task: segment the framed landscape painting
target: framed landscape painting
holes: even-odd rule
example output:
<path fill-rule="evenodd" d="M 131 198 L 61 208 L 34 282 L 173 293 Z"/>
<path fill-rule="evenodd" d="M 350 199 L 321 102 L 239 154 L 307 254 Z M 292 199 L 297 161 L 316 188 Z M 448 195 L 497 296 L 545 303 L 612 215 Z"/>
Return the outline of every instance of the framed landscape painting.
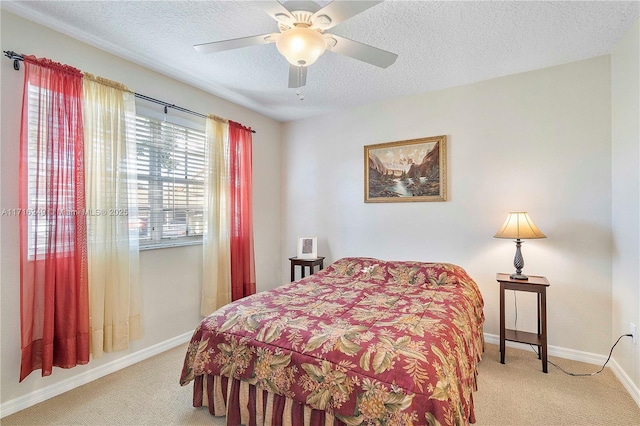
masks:
<path fill-rule="evenodd" d="M 364 146 L 365 176 L 364 195 L 366 203 L 379 202 L 446 201 L 446 135 Z"/>

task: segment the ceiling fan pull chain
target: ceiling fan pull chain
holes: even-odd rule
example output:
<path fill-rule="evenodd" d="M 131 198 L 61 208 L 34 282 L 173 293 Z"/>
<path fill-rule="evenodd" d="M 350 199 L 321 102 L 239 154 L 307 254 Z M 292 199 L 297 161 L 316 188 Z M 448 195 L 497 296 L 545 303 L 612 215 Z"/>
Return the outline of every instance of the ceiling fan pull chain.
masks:
<path fill-rule="evenodd" d="M 304 64 L 300 64 L 297 68 L 297 87 L 301 87 L 305 85 L 306 83 L 306 69 L 304 68 Z M 302 101 L 304 100 L 304 96 L 301 91 L 302 90 L 298 90 L 297 89 L 296 94 L 297 95 L 299 100 Z"/>

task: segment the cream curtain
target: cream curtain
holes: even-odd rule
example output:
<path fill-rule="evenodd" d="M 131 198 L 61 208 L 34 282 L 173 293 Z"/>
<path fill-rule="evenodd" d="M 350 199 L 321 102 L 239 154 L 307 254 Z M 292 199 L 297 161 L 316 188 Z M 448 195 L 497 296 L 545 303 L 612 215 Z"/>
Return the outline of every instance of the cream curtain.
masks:
<path fill-rule="evenodd" d="M 203 242 L 203 279 L 201 305 L 201 315 L 206 316 L 223 306 L 231 302 L 230 253 L 230 207 L 229 194 L 228 131 L 228 123 L 221 119 L 212 116 L 207 118 L 206 129 L 205 170 L 205 197 L 204 214 L 205 220 Z"/>
<path fill-rule="evenodd" d="M 120 84 L 85 74 L 84 89 L 85 178 L 89 285 L 91 340 L 91 354 L 97 359 L 105 353 L 128 349 L 129 341 L 141 337 L 141 294 L 139 272 L 136 183 L 135 95 Z"/>

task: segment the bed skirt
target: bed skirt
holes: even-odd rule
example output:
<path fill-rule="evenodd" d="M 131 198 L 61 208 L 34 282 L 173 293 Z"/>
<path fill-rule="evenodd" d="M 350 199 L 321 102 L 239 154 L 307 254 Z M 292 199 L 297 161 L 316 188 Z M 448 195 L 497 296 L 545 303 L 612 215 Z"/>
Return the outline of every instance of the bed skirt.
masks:
<path fill-rule="evenodd" d="M 254 386 L 244 381 L 219 376 L 201 375 L 194 378 L 193 399 L 193 407 L 207 407 L 212 416 L 227 416 L 227 426 L 245 425 L 250 426 L 346 426 L 343 422 L 337 419 L 331 414 L 321 410 L 312 409 L 289 398 L 258 389 Z"/>
<path fill-rule="evenodd" d="M 284 396 L 271 393 L 265 390 L 258 390 L 255 386 L 240 380 L 206 374 L 194 377 L 193 390 L 193 407 L 207 407 L 210 414 L 214 416 L 227 416 L 227 426 L 300 426 L 347 426 L 331 414 L 321 410 L 313 409 Z M 480 361 L 485 349 L 484 335 L 480 333 L 480 350 L 477 354 L 477 361 Z M 469 421 L 472 424 L 476 422 L 474 410 L 473 394 L 470 394 L 470 405 L 471 409 Z M 474 376 L 473 390 L 477 392 L 477 370 Z"/>

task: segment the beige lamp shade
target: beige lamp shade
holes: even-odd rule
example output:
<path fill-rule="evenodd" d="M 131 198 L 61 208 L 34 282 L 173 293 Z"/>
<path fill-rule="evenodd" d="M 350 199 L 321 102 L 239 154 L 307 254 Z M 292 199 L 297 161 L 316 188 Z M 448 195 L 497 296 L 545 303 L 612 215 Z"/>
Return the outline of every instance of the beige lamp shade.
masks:
<path fill-rule="evenodd" d="M 508 215 L 506 220 L 500 229 L 494 236 L 495 238 L 516 239 L 530 239 L 547 238 L 537 227 L 530 218 L 526 212 L 510 212 Z"/>

